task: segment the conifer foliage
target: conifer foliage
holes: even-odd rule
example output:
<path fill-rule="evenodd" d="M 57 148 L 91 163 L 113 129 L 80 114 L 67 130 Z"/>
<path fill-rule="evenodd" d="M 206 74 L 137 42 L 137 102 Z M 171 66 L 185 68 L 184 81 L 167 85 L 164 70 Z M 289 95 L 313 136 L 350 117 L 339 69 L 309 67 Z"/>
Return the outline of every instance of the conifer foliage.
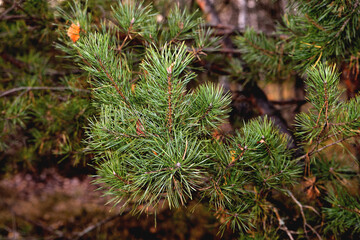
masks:
<path fill-rule="evenodd" d="M 71 163 L 73 164 L 86 162 L 81 145 L 81 141 L 86 123 L 92 109 L 89 100 L 89 93 L 86 89 L 86 80 L 82 80 L 77 69 L 66 67 L 63 61 L 55 56 L 62 53 L 54 48 L 53 43 L 58 37 L 54 23 L 57 21 L 54 15 L 54 9 L 50 1 L 41 0 L 17 1 L 4 0 L 0 2 L 0 113 L 0 149 L 1 173 L 7 172 L 26 171 L 37 172 L 41 168 L 49 166 L 56 166 L 61 160 L 64 165 Z"/>
<path fill-rule="evenodd" d="M 324 47 L 331 47 L 332 42 L 324 40 L 324 45 L 318 48 L 315 40 L 300 39 L 307 51 L 285 55 L 285 50 L 296 49 L 292 46 L 282 46 L 281 55 L 273 56 L 279 49 L 275 40 L 268 40 L 265 35 L 257 36 L 255 32 L 247 32 L 235 42 L 244 50 L 244 59 L 249 65 L 261 62 L 272 70 L 270 74 L 281 74 L 277 70 L 286 62 L 301 69 L 310 66 L 307 71 L 307 100 L 312 106 L 308 112 L 299 114 L 296 119 L 296 134 L 303 144 L 304 155 L 296 158 L 288 135 L 281 133 L 268 117 L 257 118 L 246 123 L 232 136 L 218 139 L 214 133 L 225 120 L 230 110 L 231 96 L 220 87 L 211 83 L 202 84 L 194 89 L 187 89 L 188 83 L 196 80 L 194 63 L 202 58 L 209 46 L 215 47 L 218 41 L 196 16 L 176 7 L 162 20 L 157 19 L 158 14 L 152 8 L 141 3 L 119 2 L 112 10 L 113 16 L 96 27 L 92 25 L 90 15 L 86 13 L 86 7 L 74 3 L 72 15 L 61 12 L 70 27 L 74 23 L 81 28 L 75 42 L 63 31 L 62 43 L 57 46 L 74 58 L 82 69 L 88 73 L 97 113 L 87 130 L 86 144 L 96 155 L 96 166 L 99 177 L 97 182 L 103 183 L 103 192 L 113 197 L 113 201 L 123 210 L 130 208 L 134 214 L 156 209 L 166 204 L 171 208 L 185 207 L 190 200 L 202 201 L 218 217 L 223 231 L 227 228 L 254 236 L 265 234 L 268 238 L 277 235 L 294 239 L 293 234 L 286 225 L 286 212 L 280 211 L 273 195 L 280 195 L 300 208 L 303 225 L 302 232 L 296 235 L 320 237 L 330 231 L 341 233 L 350 229 L 355 233 L 359 231 L 358 216 L 356 197 L 343 202 L 336 193 L 336 180 L 350 178 L 358 172 L 343 172 L 340 167 L 332 166 L 328 160 L 319 159 L 317 153 L 334 145 L 359 136 L 360 121 L 359 96 L 343 103 L 340 99 L 339 78 L 335 65 L 328 66 L 320 61 L 322 56 L 341 53 L 344 49 L 327 52 Z M 327 197 L 328 206 L 322 209 L 328 220 L 324 229 L 318 230 L 311 225 L 322 221 L 316 214 L 311 219 L 311 224 L 307 221 L 308 213 L 304 213 L 304 205 L 297 200 L 291 190 L 305 173 L 308 194 L 317 197 L 320 191 L 312 179 L 314 175 L 325 180 L 334 191 Z M 354 33 L 346 25 L 357 11 L 346 12 L 347 19 L 336 25 L 337 33 L 333 37 L 343 36 L 350 40 Z M 307 58 L 300 63 L 292 60 L 305 54 Z M 336 214 L 330 204 L 335 204 L 340 213 Z M 314 32 L 320 28 L 310 20 Z M 336 222 L 342 225 L 335 229 L 331 227 Z M 319 213 L 314 207 L 307 206 L 312 212 Z M 322 173 L 327 166 L 327 175 Z M 350 194 L 342 190 L 343 195 Z"/>

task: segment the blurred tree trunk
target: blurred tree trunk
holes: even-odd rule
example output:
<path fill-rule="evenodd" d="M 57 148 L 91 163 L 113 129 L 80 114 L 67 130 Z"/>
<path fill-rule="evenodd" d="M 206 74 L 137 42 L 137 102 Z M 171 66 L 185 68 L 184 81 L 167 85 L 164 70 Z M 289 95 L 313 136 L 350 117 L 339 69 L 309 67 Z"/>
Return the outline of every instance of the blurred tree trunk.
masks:
<path fill-rule="evenodd" d="M 224 25 L 231 26 L 235 29 L 240 31 L 245 29 L 245 27 L 252 27 L 256 30 L 271 34 L 275 29 L 275 22 L 280 20 L 285 8 L 286 2 L 285 0 L 263 0 L 259 1 L 255 0 L 196 0 L 197 3 L 207 16 L 208 22 L 213 25 Z"/>

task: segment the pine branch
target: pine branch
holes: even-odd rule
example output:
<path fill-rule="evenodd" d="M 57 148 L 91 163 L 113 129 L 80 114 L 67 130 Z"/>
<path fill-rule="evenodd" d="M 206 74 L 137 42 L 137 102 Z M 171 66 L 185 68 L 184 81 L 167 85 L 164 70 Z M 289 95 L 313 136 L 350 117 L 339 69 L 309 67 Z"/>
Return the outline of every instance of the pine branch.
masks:
<path fill-rule="evenodd" d="M 276 53 L 272 51 L 270 51 L 266 49 L 262 48 L 259 46 L 253 43 L 247 39 L 245 39 L 245 40 L 247 44 L 255 49 L 256 49 L 262 52 L 266 55 L 270 57 L 274 57 L 272 56 L 276 55 Z"/>
<path fill-rule="evenodd" d="M 303 227 L 307 238 L 309 239 L 306 228 L 309 228 L 318 238 L 318 239 L 322 240 L 322 238 L 319 234 L 312 226 L 308 224 L 303 210 L 304 206 L 298 201 L 292 193 L 292 192 L 288 190 L 287 192 L 288 194 L 292 199 L 299 207 L 303 221 Z"/>
<path fill-rule="evenodd" d="M 233 159 L 226 167 L 222 174 L 220 174 L 216 182 L 217 187 L 220 181 L 226 174 L 229 169 L 234 166 L 237 161 L 242 157 L 247 149 L 247 147 L 246 145 L 243 149 L 241 146 L 242 153 L 238 155 L 238 157 Z"/>
<path fill-rule="evenodd" d="M 307 171 L 305 171 L 305 175 L 306 173 L 310 174 L 310 164 L 309 157 L 319 145 L 321 141 L 320 140 L 322 134 L 325 130 L 328 125 L 328 107 L 329 109 L 328 100 L 327 81 L 323 79 L 321 75 L 319 75 L 324 84 L 324 103 L 318 115 L 318 116 L 315 127 L 316 128 L 318 127 L 319 121 L 323 110 L 325 107 L 325 117 L 326 121 L 317 137 L 316 141 L 316 145 L 306 154 L 306 167 Z M 312 142 L 311 140 L 310 145 Z"/>
<path fill-rule="evenodd" d="M 296 160 L 301 160 L 311 156 L 327 148 L 342 142 L 350 138 L 355 137 L 359 137 L 360 135 L 360 134 L 355 135 L 349 136 L 348 136 L 338 140 L 330 144 L 324 146 L 319 149 L 316 150 L 314 149 L 306 154 L 304 154 L 304 155 L 297 158 Z"/>
<path fill-rule="evenodd" d="M 125 43 L 129 37 L 130 36 L 130 32 L 132 28 L 132 26 L 135 21 L 135 19 L 133 18 L 130 23 L 130 27 L 129 27 L 125 38 L 122 43 L 117 50 L 117 51 L 121 51 Z"/>
<path fill-rule="evenodd" d="M 20 0 L 20 1 L 13 0 L 13 2 L 12 6 L 5 10 L 0 16 L 0 20 L 2 20 L 6 17 L 6 13 L 7 14 L 19 6 L 24 0 Z"/>
<path fill-rule="evenodd" d="M 77 240 L 81 238 L 90 232 L 99 227 L 100 227 L 105 224 L 109 222 L 114 220 L 122 215 L 122 214 L 130 212 L 131 209 L 127 209 L 123 211 L 122 212 L 115 215 L 109 217 L 87 227 L 85 229 L 78 233 L 73 236 L 72 235 L 72 240 L 73 239 Z"/>
<path fill-rule="evenodd" d="M 291 233 L 287 227 L 284 222 L 281 218 L 277 209 L 278 208 L 273 207 L 272 209 L 276 216 L 279 224 L 279 228 L 287 233 L 288 236 L 290 240 L 294 240 L 294 239 Z"/>
<path fill-rule="evenodd" d="M 357 137 L 360 136 L 360 134 L 356 134 L 358 135 L 343 137 L 345 138 L 339 139 L 339 140 L 325 146 L 321 148 L 316 150 L 317 151 L 313 151 L 310 155 L 312 155 L 325 149 L 332 146 L 342 142 L 348 139 L 353 137 Z"/>
<path fill-rule="evenodd" d="M 48 226 L 38 221 L 33 220 L 25 216 L 21 215 L 17 213 L 13 210 L 10 211 L 17 217 L 29 223 L 34 225 L 35 226 L 39 227 L 47 232 L 48 232 L 55 235 L 56 237 L 67 240 L 69 240 L 72 238 L 69 238 L 62 232 L 58 230 L 54 229 L 50 226 Z"/>
<path fill-rule="evenodd" d="M 212 109 L 212 103 L 210 103 L 207 109 L 203 115 L 201 116 L 197 122 L 200 122 L 207 117 L 209 113 Z"/>
<path fill-rule="evenodd" d="M 353 5 L 353 10 L 349 13 L 349 17 L 345 20 L 341 27 L 334 37 L 335 38 L 337 38 L 345 28 L 349 21 L 350 21 L 350 16 L 356 11 L 360 4 L 359 0 L 356 0 L 354 6 Z"/>
<path fill-rule="evenodd" d="M 168 77 L 167 75 L 168 91 L 168 125 L 169 133 L 171 133 L 172 125 L 172 99 L 171 101 L 172 95 L 172 70 L 173 66 L 171 65 L 168 69 L 167 67 L 167 71 Z"/>
<path fill-rule="evenodd" d="M 349 122 L 334 123 L 329 123 L 330 126 L 342 126 L 354 123 L 358 121 L 359 119 L 359 117 L 358 117 L 353 120 Z"/>
<path fill-rule="evenodd" d="M 143 137 L 146 135 L 142 135 L 138 134 L 139 135 L 128 134 L 117 132 L 112 131 L 106 128 L 102 128 L 102 130 L 103 130 L 115 136 L 116 136 L 115 139 L 116 140 L 120 138 L 126 137 L 127 138 L 138 138 Z"/>
<path fill-rule="evenodd" d="M 316 27 L 321 30 L 324 31 L 326 31 L 324 28 L 311 18 L 310 17 L 308 14 L 305 14 L 305 16 L 309 21 L 311 23 Z"/>
<path fill-rule="evenodd" d="M 337 207 L 341 208 L 350 212 L 358 214 L 360 217 L 360 209 L 354 208 L 356 209 L 351 209 L 349 208 L 338 204 Z"/>
<path fill-rule="evenodd" d="M 117 178 L 124 183 L 129 184 L 126 180 L 121 177 L 114 171 L 113 170 L 113 175 Z"/>
<path fill-rule="evenodd" d="M 0 55 L 3 59 L 5 61 L 10 63 L 16 67 L 20 69 L 22 69 L 27 73 L 31 73 L 31 70 L 29 70 L 29 65 L 26 63 L 12 56 L 4 51 L 3 50 L 0 54 Z"/>
<path fill-rule="evenodd" d="M 129 104 L 126 98 L 122 92 L 119 87 L 111 76 L 106 69 L 102 63 L 99 57 L 97 60 L 99 63 L 102 69 L 105 73 L 109 80 L 111 80 L 112 83 L 118 93 L 123 99 L 126 105 L 130 105 Z"/>
<path fill-rule="evenodd" d="M 134 211 L 143 212 L 148 207 L 157 207 L 161 201 L 166 200 L 170 207 L 180 207 L 200 191 L 203 197 L 210 199 L 209 206 L 215 209 L 218 215 L 224 217 L 227 225 L 240 231 L 247 230 L 242 221 L 249 219 L 252 214 L 262 216 L 253 221 L 257 226 L 270 214 L 275 214 L 281 230 L 285 231 L 289 239 L 294 239 L 294 234 L 321 237 L 309 223 L 304 212 L 306 208 L 319 215 L 315 208 L 301 204 L 289 191 L 290 198 L 300 209 L 303 232 L 290 231 L 284 223 L 277 209 L 273 208 L 273 213 L 261 205 L 270 191 L 286 191 L 286 185 L 295 183 L 303 168 L 296 161 L 305 158 L 310 162 L 310 156 L 348 138 L 359 136 L 358 130 L 347 129 L 358 125 L 351 122 L 357 122 L 357 101 L 353 101 L 349 111 L 337 117 L 342 123 L 331 123 L 341 108 L 334 72 L 325 72 L 310 74 L 313 78 L 309 85 L 310 99 L 316 110 L 298 117 L 299 135 L 303 134 L 308 142 L 317 141 L 305 155 L 297 159 L 293 158 L 295 143 L 285 121 L 273 104 L 293 104 L 302 105 L 305 101 L 270 102 L 255 81 L 245 85 L 241 94 L 247 97 L 259 114 L 270 116 L 287 136 L 279 131 L 267 117 L 244 123 L 234 135 L 220 143 L 213 141 L 212 132 L 225 120 L 231 98 L 219 87 L 205 85 L 200 86 L 194 91 L 186 91 L 188 83 L 195 78 L 194 72 L 187 72 L 196 57 L 199 61 L 195 64 L 204 64 L 199 55 L 206 52 L 240 54 L 249 63 L 244 67 L 241 60 L 233 63 L 232 72 L 244 72 L 242 80 L 252 76 L 252 70 L 260 64 L 266 64 L 268 70 L 285 80 L 282 70 L 292 77 L 294 63 L 287 54 L 312 60 L 310 64 L 321 65 L 321 59 L 328 56 L 322 48 L 303 36 L 308 46 L 301 44 L 302 52 L 293 44 L 301 42 L 292 35 L 287 39 L 267 38 L 268 36 L 249 31 L 245 33 L 246 38 L 238 38 L 241 49 L 233 49 L 229 38 L 225 49 L 215 49 L 206 44 L 211 33 L 191 30 L 197 24 L 192 15 L 188 17 L 178 10 L 170 12 L 163 24 L 156 23 L 155 17 L 148 21 L 151 12 L 150 7 L 139 15 L 140 8 L 119 2 L 119 8 L 114 10 L 117 23 L 114 28 L 127 35 L 122 39 L 116 35 L 119 31 L 89 35 L 71 47 L 81 50 L 88 62 L 81 65 L 96 78 L 96 96 L 101 101 L 97 106 L 101 111 L 96 122 L 88 132 L 89 144 L 103 161 L 97 169 L 101 177 L 99 181 L 106 184 L 108 193 L 115 195 L 115 202 L 125 198 L 127 207 L 132 203 Z M 310 13 L 304 27 L 316 32 L 325 30 L 310 17 Z M 325 146 L 330 137 L 336 136 L 339 129 L 343 129 L 342 139 Z M 120 51 L 134 45 L 136 51 L 127 51 L 120 60 L 114 51 Z M 134 34 L 141 39 L 141 47 L 136 47 L 135 43 L 127 44 Z M 136 92 L 129 77 L 139 74 L 134 71 L 145 73 L 136 80 Z M 257 189 L 244 198 L 239 195 L 250 193 L 249 187 Z M 254 69 L 257 77 L 266 71 Z M 234 75 L 220 68 L 221 74 Z M 344 20 L 336 25 L 334 33 Z M 81 232 L 92 231 L 94 226 Z M 206 5 L 210 1 L 197 1 Z M 156 31 L 163 25 L 165 30 Z M 193 34 L 200 34 L 195 39 Z M 139 116 L 147 121 L 142 122 Z"/>

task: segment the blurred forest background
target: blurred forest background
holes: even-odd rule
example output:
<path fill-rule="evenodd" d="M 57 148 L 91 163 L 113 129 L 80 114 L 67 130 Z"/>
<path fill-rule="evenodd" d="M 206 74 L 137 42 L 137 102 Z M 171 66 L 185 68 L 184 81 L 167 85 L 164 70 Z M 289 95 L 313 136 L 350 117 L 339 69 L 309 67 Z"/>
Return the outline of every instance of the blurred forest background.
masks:
<path fill-rule="evenodd" d="M 115 208 L 105 205 L 108 199 L 102 196 L 97 185 L 91 184 L 95 172 L 92 166 L 92 156 L 82 142 L 88 121 L 94 114 L 87 77 L 66 55 L 55 47 L 60 32 L 68 31 L 63 26 L 70 25 L 59 17 L 56 8 L 69 9 L 69 1 L 57 0 L 0 0 L 0 239 L 220 239 L 218 232 L 219 224 L 216 218 L 207 209 L 200 206 L 192 214 L 191 209 L 196 203 L 190 203 L 190 207 L 171 211 L 165 207 L 156 218 L 156 229 L 154 216 L 119 215 Z M 242 35 L 247 27 L 251 27 L 257 32 L 263 32 L 267 37 L 274 34 L 276 24 L 281 21 L 286 5 L 286 0 L 160 0 L 148 1 L 144 3 L 151 3 L 160 14 L 158 18 L 163 18 L 174 4 L 192 11 L 198 10 L 198 15 L 204 17 L 208 26 L 214 29 L 216 35 L 223 37 L 221 50 L 215 50 L 198 64 L 207 71 L 199 75 L 199 81 L 217 81 L 233 94 L 232 110 L 229 123 L 224 125 L 222 131 L 230 133 L 242 121 L 258 115 L 267 114 L 273 117 L 282 130 L 290 134 L 289 129 L 293 128 L 295 114 L 306 109 L 303 80 L 294 74 L 291 79 L 270 80 L 260 76 L 256 84 L 248 89 L 243 89 L 242 84 L 246 79 L 234 77 L 236 70 L 223 63 L 225 59 L 240 59 L 241 53 L 231 39 L 238 34 Z M 109 16 L 110 6 L 118 2 L 107 0 L 88 0 L 88 9 L 96 23 Z M 348 97 L 357 93 L 359 84 L 350 88 L 343 85 L 348 91 Z M 225 232 L 223 239 L 231 239 L 235 236 L 230 230 Z M 352 74 L 343 67 L 343 74 Z M 352 149 L 354 156 L 360 152 Z"/>

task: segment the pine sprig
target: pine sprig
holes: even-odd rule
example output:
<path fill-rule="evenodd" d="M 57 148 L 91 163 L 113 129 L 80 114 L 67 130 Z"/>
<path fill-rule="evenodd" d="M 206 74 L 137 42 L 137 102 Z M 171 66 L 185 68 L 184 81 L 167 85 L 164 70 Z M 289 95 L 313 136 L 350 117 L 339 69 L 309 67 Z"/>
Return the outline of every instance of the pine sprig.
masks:
<path fill-rule="evenodd" d="M 323 209 L 323 210 L 327 217 L 327 224 L 325 228 L 325 232 L 332 232 L 339 236 L 344 232 L 349 231 L 354 234 L 360 232 L 360 224 L 359 226 L 360 218 L 360 201 L 358 197 L 351 196 L 349 193 L 344 190 L 338 189 L 337 192 L 333 191 L 329 193 L 327 200 L 332 206 L 331 208 L 327 207 Z"/>
<path fill-rule="evenodd" d="M 335 70 L 335 64 L 332 68 L 319 64 L 318 69 L 312 69 L 308 71 L 309 78 L 306 82 L 308 86 L 307 89 L 307 98 L 314 108 L 309 110 L 309 113 L 300 113 L 297 117 L 297 134 L 302 137 L 302 139 L 310 142 L 311 143 L 315 141 L 319 143 L 332 137 L 349 136 L 353 136 L 357 135 L 356 129 L 359 123 L 358 119 L 359 115 L 357 112 L 359 97 L 354 98 L 347 103 L 340 102 L 339 99 L 342 92 L 338 90 L 339 80 L 339 76 Z"/>
<path fill-rule="evenodd" d="M 163 21 L 155 21 L 156 12 L 150 7 L 142 4 L 119 2 L 118 7 L 113 8 L 116 27 L 110 27 L 104 21 L 100 28 L 92 27 L 74 43 L 64 42 L 62 48 L 79 62 L 80 67 L 89 74 L 97 113 L 87 130 L 87 145 L 96 155 L 97 182 L 102 184 L 102 190 L 112 197 L 112 202 L 123 210 L 130 207 L 133 213 L 147 212 L 150 208 L 154 212 L 166 204 L 170 209 L 185 206 L 192 200 L 203 200 L 219 219 L 221 232 L 227 228 L 244 233 L 262 231 L 274 233 L 278 226 L 290 236 L 292 232 L 285 226 L 278 209 L 272 201 L 272 193 L 284 196 L 288 194 L 300 209 L 301 219 L 305 233 L 295 234 L 321 236 L 308 222 L 304 211 L 305 206 L 300 203 L 288 189 L 294 185 L 304 170 L 301 160 L 305 159 L 305 175 L 309 176 L 310 188 L 316 192 L 316 178 L 311 178 L 310 159 L 323 150 L 359 135 L 359 97 L 343 103 L 338 88 L 339 76 L 334 67 L 328 67 L 322 63 L 325 48 L 331 45 L 328 41 L 322 45 L 306 40 L 307 34 L 302 30 L 327 31 L 327 26 L 319 24 L 322 20 L 311 15 L 289 17 L 284 31 L 291 30 L 291 34 L 280 40 L 247 30 L 243 37 L 237 37 L 237 45 L 242 48 L 243 60 L 259 76 L 264 75 L 284 79 L 294 73 L 293 65 L 301 69 L 312 64 L 307 73 L 307 100 L 313 107 L 306 113 L 300 113 L 296 119 L 296 135 L 302 140 L 305 154 L 297 158 L 289 137 L 281 132 L 268 117 L 258 118 L 245 123 L 231 136 L 224 136 L 220 142 L 214 133 L 228 117 L 231 96 L 216 84 L 202 84 L 194 89 L 188 90 L 189 83 L 196 80 L 197 76 L 194 72 L 193 63 L 205 55 L 204 48 L 215 42 L 211 32 L 192 14 L 175 7 Z M 340 167 L 331 163 L 318 165 L 313 171 L 316 176 L 325 169 L 330 173 L 321 180 L 339 178 Z M 310 25 L 301 26 L 295 25 L 298 19 Z M 308 49 L 300 53 L 299 45 Z M 347 15 L 358 14 L 350 11 Z"/>

